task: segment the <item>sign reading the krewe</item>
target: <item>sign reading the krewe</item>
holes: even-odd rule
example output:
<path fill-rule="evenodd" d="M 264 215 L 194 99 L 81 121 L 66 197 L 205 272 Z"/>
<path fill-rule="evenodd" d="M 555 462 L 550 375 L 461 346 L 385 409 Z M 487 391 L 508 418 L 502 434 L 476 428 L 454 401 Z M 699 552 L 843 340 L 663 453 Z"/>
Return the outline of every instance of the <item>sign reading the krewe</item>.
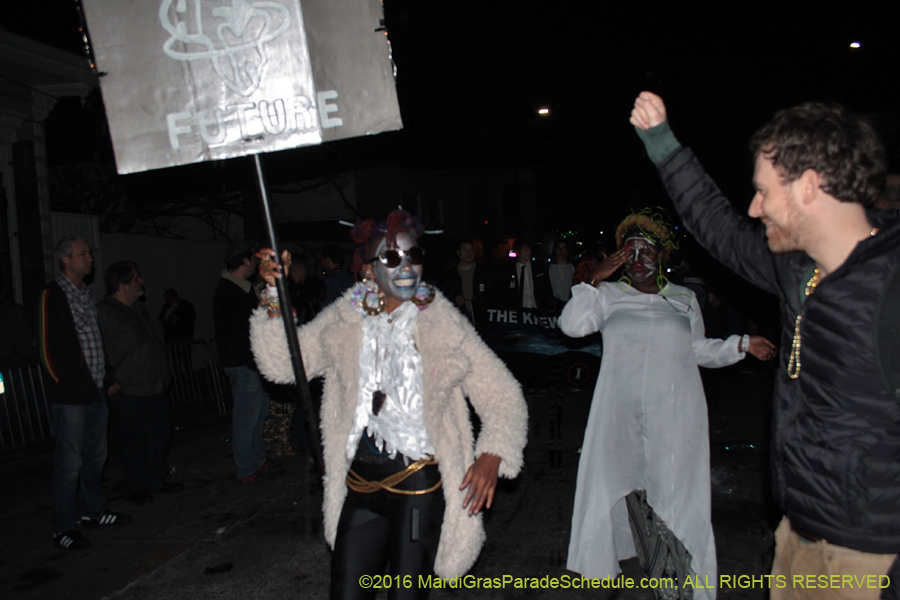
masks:
<path fill-rule="evenodd" d="M 402 128 L 388 41 L 381 23 L 383 16 L 380 0 L 146 0 L 83 0 L 104 98 L 119 173 L 126 173 L 267 152 Z"/>

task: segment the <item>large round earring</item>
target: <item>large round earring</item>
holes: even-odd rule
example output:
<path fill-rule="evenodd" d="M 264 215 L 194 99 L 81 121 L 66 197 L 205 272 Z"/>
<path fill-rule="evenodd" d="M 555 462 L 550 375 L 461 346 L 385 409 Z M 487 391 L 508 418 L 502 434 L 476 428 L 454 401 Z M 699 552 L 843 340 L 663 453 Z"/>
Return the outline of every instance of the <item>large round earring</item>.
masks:
<path fill-rule="evenodd" d="M 412 299 L 412 301 L 420 310 L 426 308 L 431 303 L 432 303 L 435 297 L 435 292 L 433 287 L 429 284 L 423 282 L 418 288 L 415 295 Z"/>
<path fill-rule="evenodd" d="M 376 282 L 367 279 L 363 276 L 362 281 L 365 285 L 367 289 L 362 300 L 362 307 L 367 316 L 375 316 L 383 312 L 385 303 L 385 296 L 378 286 Z"/>

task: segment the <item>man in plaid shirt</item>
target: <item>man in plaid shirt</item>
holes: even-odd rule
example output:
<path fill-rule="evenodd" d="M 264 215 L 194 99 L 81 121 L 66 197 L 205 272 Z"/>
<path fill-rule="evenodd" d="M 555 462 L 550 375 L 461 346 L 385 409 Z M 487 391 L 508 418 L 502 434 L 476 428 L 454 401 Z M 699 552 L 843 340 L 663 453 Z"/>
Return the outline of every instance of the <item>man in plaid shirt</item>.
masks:
<path fill-rule="evenodd" d="M 96 307 L 84 282 L 93 269 L 93 260 L 90 247 L 84 239 L 73 236 L 64 238 L 58 244 L 55 255 L 62 272 L 41 294 L 39 312 L 39 339 L 44 378 L 55 444 L 52 479 L 54 544 L 59 548 L 77 551 L 88 548 L 91 544 L 77 526 L 93 528 L 127 523 L 131 517 L 106 510 L 106 495 L 102 487 L 102 477 L 107 455 L 108 408 L 104 388 L 105 360 Z"/>

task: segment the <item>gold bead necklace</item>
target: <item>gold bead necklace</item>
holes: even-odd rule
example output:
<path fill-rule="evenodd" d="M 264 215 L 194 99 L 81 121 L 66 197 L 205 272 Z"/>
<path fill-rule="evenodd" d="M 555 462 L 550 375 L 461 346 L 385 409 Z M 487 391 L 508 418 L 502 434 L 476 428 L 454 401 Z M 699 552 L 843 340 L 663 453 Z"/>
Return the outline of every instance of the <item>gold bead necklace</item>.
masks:
<path fill-rule="evenodd" d="M 798 379 L 801 369 L 801 363 L 800 358 L 801 342 L 800 325 L 802 318 L 802 314 L 798 314 L 796 319 L 793 339 L 791 348 L 791 352 L 787 369 L 788 376 L 792 379 Z M 820 272 L 818 268 L 815 268 L 812 275 L 808 281 L 805 290 L 805 296 L 808 297 L 814 293 L 819 282 L 820 278 Z M 869 233 L 869 237 L 873 237 L 880 232 L 880 228 L 874 226 Z"/>
<path fill-rule="evenodd" d="M 800 325 L 802 318 L 802 314 L 798 314 L 795 323 L 794 333 L 789 361 L 787 369 L 788 374 L 791 379 L 798 379 L 801 369 L 800 354 L 801 344 Z M 807 283 L 805 290 L 805 296 L 809 296 L 813 294 L 819 282 L 820 276 L 819 268 L 815 268 L 812 275 Z"/>

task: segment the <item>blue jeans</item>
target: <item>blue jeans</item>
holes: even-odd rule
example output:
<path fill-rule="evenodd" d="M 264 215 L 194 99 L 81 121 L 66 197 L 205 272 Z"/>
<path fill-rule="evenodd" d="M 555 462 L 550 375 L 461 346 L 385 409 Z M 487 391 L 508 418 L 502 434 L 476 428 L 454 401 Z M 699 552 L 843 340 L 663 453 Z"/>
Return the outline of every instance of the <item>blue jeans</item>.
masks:
<path fill-rule="evenodd" d="M 248 477 L 264 464 L 267 458 L 263 439 L 264 427 L 269 408 L 269 397 L 263 386 L 263 381 L 259 373 L 246 367 L 224 367 L 232 387 L 233 406 L 232 417 L 232 444 L 237 478 Z"/>
<path fill-rule="evenodd" d="M 102 486 L 102 476 L 107 457 L 108 410 L 105 392 L 98 388 L 99 401 L 87 405 L 70 405 L 50 403 L 49 407 L 53 436 L 55 440 L 52 475 L 53 513 L 53 532 L 57 534 L 76 528 L 82 517 L 99 518 L 106 510 L 106 496 Z"/>

